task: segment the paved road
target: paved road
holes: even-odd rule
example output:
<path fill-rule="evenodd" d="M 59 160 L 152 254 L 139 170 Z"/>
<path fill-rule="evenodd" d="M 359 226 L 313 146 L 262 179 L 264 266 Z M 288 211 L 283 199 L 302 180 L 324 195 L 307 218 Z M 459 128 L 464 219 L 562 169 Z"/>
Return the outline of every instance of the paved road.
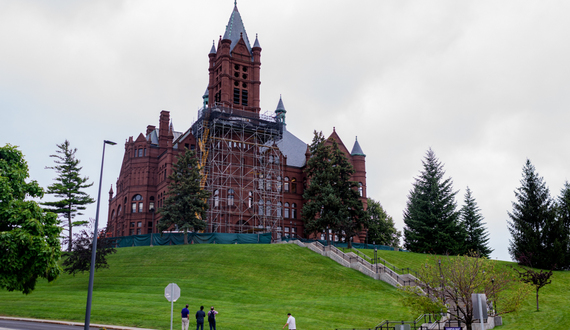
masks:
<path fill-rule="evenodd" d="M 45 323 L 22 321 L 4 320 L 0 319 L 0 330 L 79 330 L 83 329 L 83 326 L 73 326 L 58 324 Z M 99 330 L 99 328 L 90 327 L 90 330 Z"/>

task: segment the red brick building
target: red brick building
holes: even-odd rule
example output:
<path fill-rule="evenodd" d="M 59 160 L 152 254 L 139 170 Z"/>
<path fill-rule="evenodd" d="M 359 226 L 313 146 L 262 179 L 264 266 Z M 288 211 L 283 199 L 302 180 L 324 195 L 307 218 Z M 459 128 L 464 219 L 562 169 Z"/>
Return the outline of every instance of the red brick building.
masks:
<path fill-rule="evenodd" d="M 209 84 L 203 99 L 203 106 L 198 113 L 198 118 L 186 131 L 174 131 L 169 111 L 161 111 L 158 126 L 148 125 L 145 134 L 140 133 L 135 140 L 131 135 L 125 144 L 125 154 L 114 192 L 112 187 L 109 193 L 108 229 L 113 236 L 126 236 L 156 232 L 156 224 L 160 217 L 158 211 L 168 194 L 168 179 L 177 155 L 186 148 L 197 151 L 203 177 L 202 184 L 211 194 L 207 220 L 209 232 L 234 233 L 249 233 L 272 232 L 275 239 L 286 235 L 303 237 L 303 224 L 300 213 L 304 202 L 302 195 L 307 182 L 304 170 L 309 154 L 308 145 L 289 132 L 286 125 L 286 111 L 281 97 L 273 115 L 269 116 L 260 113 L 260 86 L 261 48 L 258 38 L 251 47 L 239 11 L 235 6 L 223 36 L 209 53 Z M 334 129 L 329 139 L 335 139 L 356 170 L 352 180 L 359 182 L 362 199 L 366 203 L 366 183 L 365 156 L 356 140 L 350 153 Z"/>

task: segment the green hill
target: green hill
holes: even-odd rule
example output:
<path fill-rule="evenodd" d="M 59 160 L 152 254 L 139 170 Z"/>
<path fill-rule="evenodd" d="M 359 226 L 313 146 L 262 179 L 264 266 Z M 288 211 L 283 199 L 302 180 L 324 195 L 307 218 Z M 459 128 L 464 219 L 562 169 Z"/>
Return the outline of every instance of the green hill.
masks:
<path fill-rule="evenodd" d="M 299 329 L 369 328 L 384 320 L 411 320 L 416 316 L 401 305 L 399 291 L 384 282 L 374 280 L 354 270 L 340 266 L 336 262 L 293 244 L 267 245 L 226 245 L 196 244 L 198 245 L 121 248 L 116 254 L 109 257 L 110 268 L 98 271 L 95 277 L 92 318 L 92 323 L 115 324 L 160 329 L 170 329 L 170 304 L 164 297 L 164 289 L 168 283 L 175 282 L 181 287 L 181 297 L 174 305 L 175 327 L 180 327 L 179 311 L 188 303 L 192 313 L 202 305 L 208 308 L 213 305 L 219 312 L 218 329 L 279 329 L 286 322 L 286 315 L 289 311 L 296 317 Z M 82 322 L 84 318 L 88 277 L 86 273 L 75 276 L 63 275 L 52 283 L 40 282 L 33 293 L 27 296 L 20 293 L 0 291 L 0 315 L 66 320 Z M 568 272 L 555 272 L 552 284 L 542 289 L 540 297 L 541 311 L 536 313 L 534 297 L 529 297 L 522 311 L 516 315 L 506 315 L 501 330 L 538 328 L 565 329 L 570 325 L 570 308 L 567 303 L 570 289 L 570 276 Z M 417 267 L 425 259 L 425 255 L 390 251 L 379 251 L 379 256 L 399 267 Z M 364 250 L 371 256 L 374 251 Z"/>

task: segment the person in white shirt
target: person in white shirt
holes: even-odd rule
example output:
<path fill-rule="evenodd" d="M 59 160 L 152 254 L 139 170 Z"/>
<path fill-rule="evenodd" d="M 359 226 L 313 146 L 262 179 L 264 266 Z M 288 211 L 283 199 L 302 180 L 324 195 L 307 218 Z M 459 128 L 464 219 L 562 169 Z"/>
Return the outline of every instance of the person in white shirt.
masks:
<path fill-rule="evenodd" d="M 288 324 L 288 329 L 291 330 L 296 330 L 296 326 L 295 319 L 291 314 L 291 313 L 286 314 L 288 315 L 287 323 L 283 326 L 283 330 Z"/>

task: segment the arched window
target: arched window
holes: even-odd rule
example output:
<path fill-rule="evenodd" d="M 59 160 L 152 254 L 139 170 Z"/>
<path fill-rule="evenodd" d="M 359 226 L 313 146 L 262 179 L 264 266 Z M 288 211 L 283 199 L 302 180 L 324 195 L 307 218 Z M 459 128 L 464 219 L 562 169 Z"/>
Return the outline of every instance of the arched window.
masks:
<path fill-rule="evenodd" d="M 289 203 L 286 202 L 284 205 L 284 218 L 289 218 Z"/>
<path fill-rule="evenodd" d="M 215 190 L 214 193 L 214 207 L 218 207 L 219 205 L 219 190 Z"/>
<path fill-rule="evenodd" d="M 292 178 L 291 181 L 291 191 L 292 193 L 296 193 L 296 191 L 297 183 L 295 178 Z"/>
<path fill-rule="evenodd" d="M 276 214 L 278 218 L 282 217 L 282 203 L 280 202 L 277 203 Z"/>
<path fill-rule="evenodd" d="M 142 201 L 143 199 L 143 197 L 139 194 L 135 195 L 132 199 L 134 201 Z"/>
<path fill-rule="evenodd" d="M 363 187 L 362 182 L 359 182 L 358 184 L 358 188 L 359 194 L 362 198 L 363 195 Z"/>
<path fill-rule="evenodd" d="M 258 204 L 259 204 L 259 210 L 258 214 L 261 215 L 265 214 L 264 213 L 264 201 L 262 200 L 260 200 Z"/>
<path fill-rule="evenodd" d="M 282 178 L 279 176 L 277 176 L 276 183 L 276 188 L 277 192 L 281 192 L 282 190 Z"/>
<path fill-rule="evenodd" d="M 143 149 L 141 148 L 139 149 L 138 150 L 138 157 L 143 157 Z"/>
<path fill-rule="evenodd" d="M 291 217 L 292 219 L 296 219 L 297 217 L 296 207 L 296 203 L 292 203 L 291 206 Z"/>
<path fill-rule="evenodd" d="M 272 177 L 270 173 L 267 177 L 266 182 L 266 189 L 267 191 L 271 191 L 272 187 L 271 181 Z"/>
<path fill-rule="evenodd" d="M 272 207 L 271 206 L 271 201 L 269 200 L 267 200 L 266 205 L 266 213 L 264 213 L 268 216 L 271 216 Z"/>
<path fill-rule="evenodd" d="M 284 190 L 285 192 L 289 192 L 289 179 L 290 178 L 286 177 L 284 179 Z"/>
<path fill-rule="evenodd" d="M 113 210 L 111 214 L 111 219 L 114 220 L 115 216 L 115 210 Z"/>
<path fill-rule="evenodd" d="M 148 199 L 150 200 L 149 205 L 149 211 L 154 210 L 155 210 L 154 200 L 154 196 L 152 196 Z"/>
<path fill-rule="evenodd" d="M 121 205 L 119 205 L 117 211 L 117 216 L 120 216 L 121 212 Z"/>
<path fill-rule="evenodd" d="M 264 181 L 263 179 L 264 177 L 262 173 L 259 174 L 258 188 L 259 190 L 263 190 L 264 188 Z"/>
<path fill-rule="evenodd" d="M 229 189 L 228 192 L 228 206 L 233 206 L 234 204 L 234 191 L 233 189 Z"/>

